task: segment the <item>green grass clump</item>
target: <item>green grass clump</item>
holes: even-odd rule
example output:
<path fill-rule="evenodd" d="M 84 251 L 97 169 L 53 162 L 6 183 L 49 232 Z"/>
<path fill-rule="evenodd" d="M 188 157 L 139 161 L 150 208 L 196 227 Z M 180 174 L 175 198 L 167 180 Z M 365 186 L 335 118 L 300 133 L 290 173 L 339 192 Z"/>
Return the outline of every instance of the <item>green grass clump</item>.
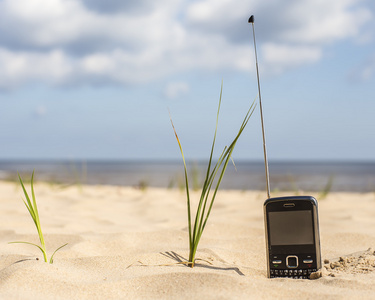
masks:
<path fill-rule="evenodd" d="M 197 248 L 212 208 L 219 187 L 235 146 L 239 138 L 246 126 L 255 108 L 255 100 L 251 105 L 246 115 L 236 136 L 229 146 L 225 146 L 218 160 L 214 166 L 212 161 L 216 138 L 222 94 L 222 90 L 223 84 L 221 87 L 219 102 L 217 113 L 215 131 L 205 178 L 203 184 L 200 198 L 195 216 L 194 225 L 192 222 L 191 206 L 188 175 L 185 158 L 181 144 L 171 118 L 172 125 L 180 150 L 184 166 L 185 186 L 187 197 L 188 224 L 189 234 L 189 259 L 186 264 L 191 267 L 194 267 Z M 219 173 L 219 178 L 215 182 L 215 178 Z M 213 193 L 210 192 L 214 185 Z"/>
<path fill-rule="evenodd" d="M 44 238 L 41 227 L 38 210 L 36 202 L 35 194 L 33 185 L 34 177 L 34 171 L 32 174 L 31 180 L 31 184 L 32 202 L 26 190 L 20 175 L 18 173 L 19 180 L 23 190 L 26 200 L 27 201 L 23 200 L 25 205 L 29 212 L 32 218 L 37 229 L 41 246 L 28 242 L 21 241 L 11 242 L 12 243 L 20 243 L 29 244 L 35 246 L 40 249 L 43 255 L 45 263 L 46 262 L 48 262 L 45 243 Z M 56 252 L 63 247 L 67 245 L 66 243 L 55 250 L 50 258 L 49 263 L 53 264 L 53 258 Z"/>

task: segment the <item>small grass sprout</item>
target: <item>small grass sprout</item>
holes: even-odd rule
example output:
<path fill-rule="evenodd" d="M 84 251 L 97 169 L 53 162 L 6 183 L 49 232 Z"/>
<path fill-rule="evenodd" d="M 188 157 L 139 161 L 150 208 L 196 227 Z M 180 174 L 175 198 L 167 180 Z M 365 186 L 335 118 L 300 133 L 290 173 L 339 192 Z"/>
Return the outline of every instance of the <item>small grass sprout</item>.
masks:
<path fill-rule="evenodd" d="M 191 204 L 188 175 L 184 153 L 173 123 L 171 118 L 172 126 L 178 143 L 182 158 L 184 167 L 185 182 L 185 186 L 187 198 L 188 225 L 189 233 L 189 259 L 185 264 L 193 269 L 196 259 L 195 257 L 198 245 L 206 225 L 213 206 L 216 195 L 220 184 L 223 178 L 226 169 L 229 162 L 232 158 L 232 153 L 239 138 L 246 126 L 255 108 L 255 99 L 250 107 L 244 119 L 236 136 L 229 146 L 225 146 L 215 165 L 213 162 L 213 156 L 215 145 L 222 94 L 223 84 L 221 84 L 221 88 L 219 102 L 216 119 L 215 131 L 210 153 L 209 160 L 205 177 L 201 192 L 200 198 L 195 216 L 194 224 L 192 221 Z M 216 175 L 219 175 L 218 179 L 215 182 Z"/>
<path fill-rule="evenodd" d="M 23 200 L 25 205 L 29 212 L 33 220 L 38 232 L 40 242 L 40 246 L 36 244 L 28 242 L 21 241 L 9 242 L 12 243 L 22 243 L 31 245 L 35 246 L 40 249 L 43 255 L 45 263 L 46 262 L 48 262 L 46 248 L 44 238 L 41 227 L 39 216 L 35 195 L 33 183 L 34 179 L 34 172 L 32 173 L 31 182 L 31 188 L 32 202 L 30 199 L 20 175 L 18 173 L 19 180 L 23 190 L 26 200 L 27 201 Z M 68 244 L 64 244 L 55 250 L 50 258 L 49 263 L 52 264 L 53 262 L 53 258 L 56 252 Z"/>

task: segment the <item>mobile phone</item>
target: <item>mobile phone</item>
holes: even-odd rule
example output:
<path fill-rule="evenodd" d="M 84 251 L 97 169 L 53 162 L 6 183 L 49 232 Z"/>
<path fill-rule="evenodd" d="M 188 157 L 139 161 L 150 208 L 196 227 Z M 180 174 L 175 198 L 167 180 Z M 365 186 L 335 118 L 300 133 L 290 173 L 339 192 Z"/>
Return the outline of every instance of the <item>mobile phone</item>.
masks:
<path fill-rule="evenodd" d="M 264 204 L 264 213 L 267 249 L 267 274 L 269 278 L 278 277 L 300 278 L 302 279 L 309 278 L 311 273 L 321 268 L 321 257 L 318 218 L 318 207 L 316 199 L 310 196 L 297 196 L 270 198 L 270 191 L 269 174 L 262 104 L 256 46 L 254 23 L 254 17 L 252 14 L 247 23 L 252 23 L 254 48 L 256 67 L 261 124 L 262 128 L 263 148 L 265 168 L 266 188 L 268 198 Z"/>
<path fill-rule="evenodd" d="M 310 196 L 291 196 L 289 197 L 268 198 L 264 203 L 264 215 L 266 236 L 267 262 L 267 274 L 269 278 L 280 277 L 285 277 L 303 279 L 308 279 L 311 273 L 316 271 L 321 268 L 321 257 L 319 231 L 318 212 L 318 207 L 316 199 Z"/>

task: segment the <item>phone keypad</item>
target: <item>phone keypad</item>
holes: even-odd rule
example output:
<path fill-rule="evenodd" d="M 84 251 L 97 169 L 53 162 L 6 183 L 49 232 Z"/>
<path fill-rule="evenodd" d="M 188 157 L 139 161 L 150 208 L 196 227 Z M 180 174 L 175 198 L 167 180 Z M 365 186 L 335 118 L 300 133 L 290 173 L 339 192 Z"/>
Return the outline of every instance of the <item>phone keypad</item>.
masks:
<path fill-rule="evenodd" d="M 310 278 L 310 274 L 317 271 L 317 269 L 270 269 L 270 278 L 284 277 L 285 278 L 304 279 L 308 279 Z"/>
<path fill-rule="evenodd" d="M 310 279 L 310 274 L 317 271 L 317 266 L 314 254 L 310 253 L 304 253 L 302 254 L 274 254 L 270 255 L 269 259 L 270 263 L 269 276 L 271 278 L 275 278 L 279 277 L 299 279 Z"/>

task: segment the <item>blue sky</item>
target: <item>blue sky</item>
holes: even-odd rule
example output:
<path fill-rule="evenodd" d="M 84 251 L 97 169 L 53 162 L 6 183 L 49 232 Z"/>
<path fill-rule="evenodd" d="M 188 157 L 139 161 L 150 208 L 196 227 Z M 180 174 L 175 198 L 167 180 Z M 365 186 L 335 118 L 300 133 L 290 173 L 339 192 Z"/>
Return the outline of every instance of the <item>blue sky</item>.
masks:
<path fill-rule="evenodd" d="M 188 160 L 207 158 L 213 134 L 221 80 L 224 84 L 217 145 L 218 151 L 234 137 L 248 108 L 257 94 L 257 88 L 251 26 L 247 22 L 249 16 L 254 13 L 268 151 L 270 160 L 375 160 L 375 20 L 375 3 L 371 0 L 272 0 L 266 1 L 214 0 L 192 1 L 182 0 L 138 1 L 106 0 L 0 0 L 0 159 L 180 159 L 180 154 L 169 120 L 169 109 Z M 263 157 L 258 106 L 234 152 L 234 159 L 259 160 Z"/>

